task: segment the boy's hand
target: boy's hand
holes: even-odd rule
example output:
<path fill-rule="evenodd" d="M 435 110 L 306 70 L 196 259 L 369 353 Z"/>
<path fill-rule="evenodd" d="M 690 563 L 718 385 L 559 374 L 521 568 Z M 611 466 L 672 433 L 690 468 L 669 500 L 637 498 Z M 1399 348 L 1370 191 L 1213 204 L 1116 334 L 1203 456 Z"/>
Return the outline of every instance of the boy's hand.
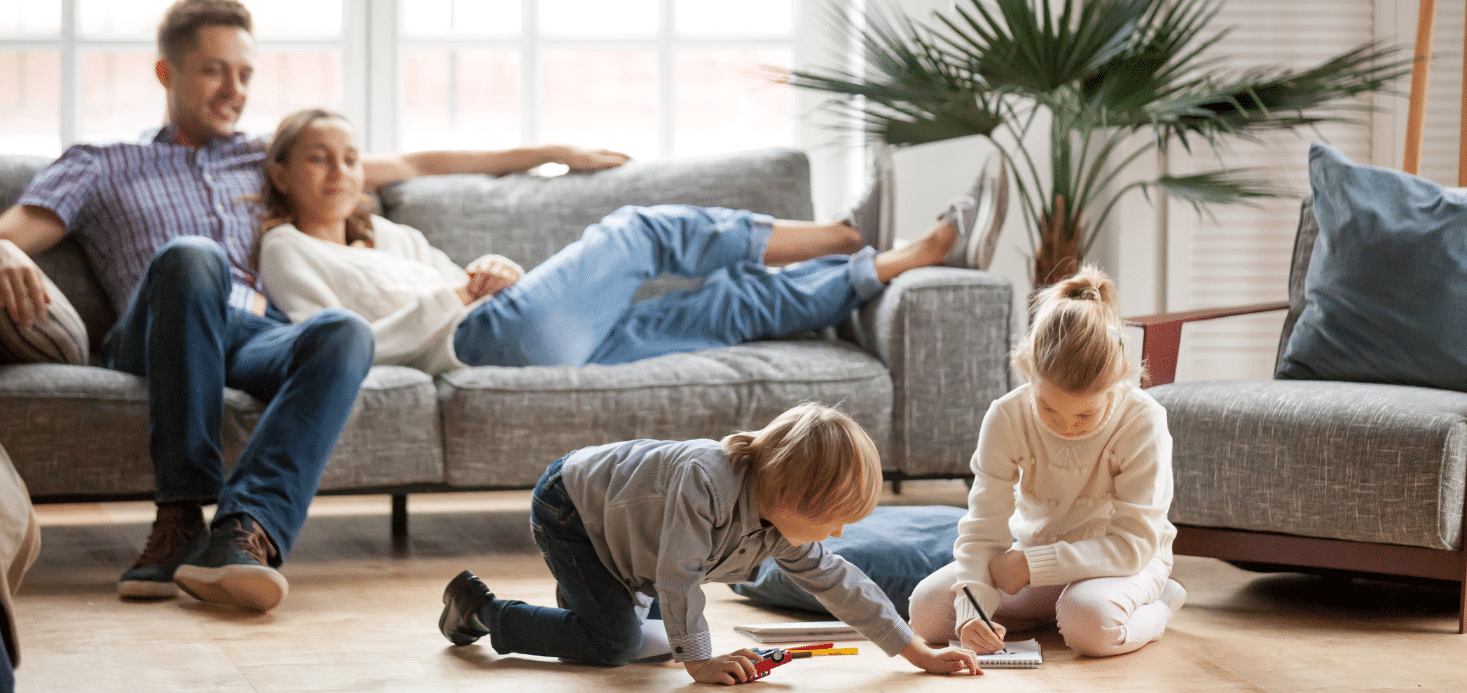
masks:
<path fill-rule="evenodd" d="M 990 561 L 989 568 L 995 587 L 1010 595 L 1016 594 L 1030 583 L 1031 576 L 1026 555 L 1022 550 L 1012 549 L 1004 553 L 997 555 Z"/>
<path fill-rule="evenodd" d="M 753 661 L 760 659 L 759 655 L 748 649 L 742 649 L 733 653 L 704 660 L 696 660 L 684 662 L 686 669 L 695 680 L 702 683 L 731 685 L 748 681 L 757 673 Z"/>
<path fill-rule="evenodd" d="M 950 674 L 960 672 L 967 668 L 970 675 L 983 674 L 972 652 L 963 649 L 950 647 L 934 650 L 919 639 L 914 639 L 900 654 L 914 665 L 928 672 L 938 674 Z"/>
<path fill-rule="evenodd" d="M 1004 648 L 1005 627 L 1000 624 L 995 624 L 995 629 L 990 630 L 981 619 L 974 618 L 965 623 L 959 630 L 960 641 L 963 647 L 978 654 L 991 654 Z"/>

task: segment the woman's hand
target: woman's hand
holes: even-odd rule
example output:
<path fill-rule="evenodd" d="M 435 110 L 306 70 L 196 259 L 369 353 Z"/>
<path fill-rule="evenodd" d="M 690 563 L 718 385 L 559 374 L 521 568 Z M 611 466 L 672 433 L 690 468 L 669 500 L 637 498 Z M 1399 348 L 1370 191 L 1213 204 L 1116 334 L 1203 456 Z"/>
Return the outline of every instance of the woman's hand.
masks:
<path fill-rule="evenodd" d="M 748 681 L 757 673 L 753 662 L 761 657 L 749 649 L 742 649 L 733 653 L 704 660 L 697 660 L 684 662 L 686 669 L 695 680 L 702 683 L 731 685 Z"/>
<path fill-rule="evenodd" d="M 964 648 L 979 654 L 991 654 L 1004 648 L 1005 627 L 1000 624 L 995 624 L 995 629 L 990 629 L 980 618 L 974 618 L 963 624 L 959 631 L 959 638 Z"/>
<path fill-rule="evenodd" d="M 914 639 L 900 654 L 915 666 L 930 673 L 941 674 L 949 674 L 961 672 L 965 669 L 972 675 L 983 674 L 972 652 L 962 649 L 948 647 L 934 650 L 919 639 Z"/>
<path fill-rule="evenodd" d="M 1025 553 L 1021 550 L 1013 549 L 994 557 L 990 562 L 989 569 L 995 586 L 1002 591 L 1010 595 L 1016 594 L 1030 583 L 1031 576 Z"/>
<path fill-rule="evenodd" d="M 494 295 L 516 282 L 523 274 L 523 270 L 516 264 L 499 255 L 486 255 L 476 260 L 466 268 L 470 280 L 465 288 L 470 298 L 466 303 L 481 297 Z"/>

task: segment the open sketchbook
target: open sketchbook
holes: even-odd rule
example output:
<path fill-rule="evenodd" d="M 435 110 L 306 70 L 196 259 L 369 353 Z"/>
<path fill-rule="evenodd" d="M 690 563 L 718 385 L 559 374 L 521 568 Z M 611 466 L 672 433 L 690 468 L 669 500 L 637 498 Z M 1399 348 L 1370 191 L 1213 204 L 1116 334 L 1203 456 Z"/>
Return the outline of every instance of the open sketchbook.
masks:
<path fill-rule="evenodd" d="M 1006 643 L 1005 649 L 993 654 L 983 655 L 977 655 L 977 660 L 980 667 L 987 669 L 1010 668 L 1038 668 L 1042 663 L 1041 647 L 1035 639 L 1026 640 Z M 949 643 L 954 647 L 960 647 L 960 641 L 954 640 Z"/>
<path fill-rule="evenodd" d="M 735 631 L 762 643 L 771 643 L 848 640 L 864 638 L 856 629 L 840 621 L 817 621 L 815 622 L 796 622 L 742 625 L 733 627 Z"/>

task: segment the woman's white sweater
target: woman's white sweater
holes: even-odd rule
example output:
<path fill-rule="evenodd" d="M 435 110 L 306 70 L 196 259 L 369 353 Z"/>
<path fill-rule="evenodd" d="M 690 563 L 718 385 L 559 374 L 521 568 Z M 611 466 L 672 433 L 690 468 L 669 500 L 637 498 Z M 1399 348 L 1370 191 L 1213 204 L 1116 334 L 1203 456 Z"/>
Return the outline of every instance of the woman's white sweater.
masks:
<path fill-rule="evenodd" d="M 466 272 L 416 230 L 373 215 L 374 248 L 345 246 L 307 235 L 288 223 L 268 230 L 260 241 L 259 276 L 270 299 L 296 323 L 326 308 L 343 308 L 358 313 L 371 324 L 376 343 L 374 363 L 411 366 L 433 374 L 465 366 L 455 357 L 452 342 L 455 327 L 470 310 L 488 297 L 465 306 L 455 291 L 469 282 Z"/>
<path fill-rule="evenodd" d="M 992 403 L 980 428 L 978 446 L 970 462 L 975 478 L 955 546 L 958 575 L 954 600 L 959 625 L 978 616 L 961 591 L 966 584 L 990 615 L 999 607 L 1000 597 L 989 571 L 989 561 L 1014 547 L 1025 552 L 1033 586 L 1058 585 L 1094 577 L 1135 575 L 1157 555 L 1171 566 L 1171 546 L 1177 530 L 1166 517 L 1172 497 L 1171 438 L 1167 429 L 1165 409 L 1148 394 L 1126 381 L 1109 392 L 1112 399 L 1106 418 L 1089 433 L 1070 439 L 1055 433 L 1039 418 L 1032 385 L 1024 385 Z"/>

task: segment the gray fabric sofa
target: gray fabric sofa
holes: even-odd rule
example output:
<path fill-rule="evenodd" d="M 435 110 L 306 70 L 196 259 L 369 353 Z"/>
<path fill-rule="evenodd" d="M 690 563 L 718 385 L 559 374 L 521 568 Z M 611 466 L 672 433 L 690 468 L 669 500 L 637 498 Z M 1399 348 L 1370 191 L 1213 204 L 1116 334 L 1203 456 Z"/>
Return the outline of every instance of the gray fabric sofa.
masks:
<path fill-rule="evenodd" d="M 1308 199 L 1303 206 L 1292 261 L 1288 302 L 1132 319 L 1147 332 L 1143 349 L 1156 384 L 1148 391 L 1166 408 L 1173 441 L 1174 497 L 1169 518 L 1180 528 L 1174 547 L 1177 553 L 1215 557 L 1256 568 L 1418 577 L 1460 582 L 1463 596 L 1458 632 L 1467 632 L 1467 555 L 1464 551 L 1464 496 L 1467 492 L 1467 393 L 1401 385 L 1304 380 L 1172 382 L 1181 327 L 1186 322 L 1272 310 L 1288 310 L 1279 347 L 1280 359 L 1305 302 L 1304 281 L 1319 228 Z"/>
<path fill-rule="evenodd" d="M 405 529 L 405 493 L 444 490 L 528 487 L 549 463 L 574 448 L 623 439 L 713 437 L 759 425 L 804 399 L 841 405 L 872 433 L 892 479 L 966 475 L 981 419 L 991 401 L 1007 391 L 1012 297 L 1011 283 L 992 273 L 950 268 L 926 268 L 907 273 L 837 330 L 612 366 L 463 369 L 435 378 L 402 366 L 372 368 L 322 481 L 323 493 L 393 493 L 397 530 Z M 640 163 L 590 175 L 441 176 L 404 181 L 380 191 L 383 215 L 419 229 L 460 263 L 494 251 L 532 267 L 578 237 L 583 228 L 623 204 L 683 203 L 753 209 L 782 218 L 809 219 L 812 214 L 808 159 L 798 150 L 772 149 L 706 158 Z M 0 439 L 37 500 L 145 497 L 154 487 L 147 442 L 146 388 L 141 378 L 97 367 L 50 364 L 0 365 Z M 94 347 L 115 318 L 76 243 L 69 239 L 36 259 L 82 315 Z M 227 391 L 223 430 L 226 459 L 236 457 L 264 405 L 239 391 Z M 0 155 L 0 208 L 9 207 L 46 159 Z M 646 292 L 665 291 L 668 278 L 651 281 Z"/>

